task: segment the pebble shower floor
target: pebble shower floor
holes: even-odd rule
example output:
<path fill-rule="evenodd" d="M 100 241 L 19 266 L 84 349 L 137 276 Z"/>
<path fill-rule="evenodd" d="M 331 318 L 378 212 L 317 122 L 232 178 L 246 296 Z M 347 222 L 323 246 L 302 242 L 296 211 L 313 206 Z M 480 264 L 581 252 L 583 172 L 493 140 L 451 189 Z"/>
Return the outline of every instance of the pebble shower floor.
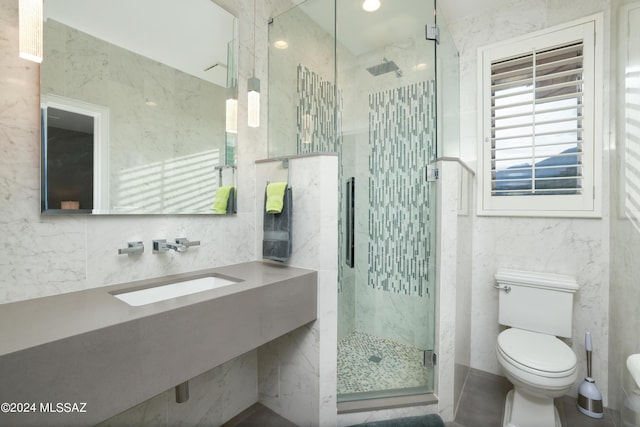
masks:
<path fill-rule="evenodd" d="M 421 350 L 392 340 L 377 337 L 366 333 L 355 331 L 339 341 L 338 348 L 338 394 L 357 393 L 420 387 L 428 388 L 433 369 L 423 366 L 423 354 Z"/>

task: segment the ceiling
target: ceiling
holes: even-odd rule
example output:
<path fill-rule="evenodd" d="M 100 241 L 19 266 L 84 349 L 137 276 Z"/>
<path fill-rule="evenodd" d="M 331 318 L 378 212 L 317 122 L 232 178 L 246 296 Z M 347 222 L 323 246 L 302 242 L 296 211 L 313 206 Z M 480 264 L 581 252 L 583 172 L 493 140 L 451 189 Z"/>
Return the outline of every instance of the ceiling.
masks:
<path fill-rule="evenodd" d="M 506 1 L 502 0 L 438 0 L 438 6 L 447 21 L 456 21 L 464 17 L 475 15 L 480 15 L 485 14 L 488 10 L 493 10 L 501 6 Z"/>
<path fill-rule="evenodd" d="M 233 36 L 234 16 L 209 0 L 45 0 L 45 19 L 50 18 L 121 47 L 219 85 L 226 86 L 227 43 Z M 203 70 L 217 63 L 222 64 L 208 71 Z"/>
<path fill-rule="evenodd" d="M 433 22 L 433 3 L 426 0 L 381 0 L 381 7 L 376 12 L 367 12 L 362 9 L 362 0 L 337 0 L 337 7 L 337 28 L 339 43 L 346 47 L 356 57 L 383 48 L 399 41 L 424 34 L 425 23 Z M 308 0 L 299 6 L 331 35 L 334 31 L 333 24 L 333 8 L 327 6 L 327 2 L 323 0 Z"/>
<path fill-rule="evenodd" d="M 424 33 L 425 24 L 433 24 L 434 8 L 434 0 L 380 0 L 381 4 L 380 8 L 374 12 L 365 12 L 361 6 L 363 0 L 337 0 L 337 28 L 339 42 L 357 56 L 380 49 L 402 40 Z M 506 0 L 437 0 L 438 12 L 447 22 L 456 21 L 468 16 L 485 14 L 489 11 L 500 7 Z M 334 34 L 333 19 L 333 8 L 328 6 L 327 0 L 291 0 L 296 4 L 330 34 Z"/>

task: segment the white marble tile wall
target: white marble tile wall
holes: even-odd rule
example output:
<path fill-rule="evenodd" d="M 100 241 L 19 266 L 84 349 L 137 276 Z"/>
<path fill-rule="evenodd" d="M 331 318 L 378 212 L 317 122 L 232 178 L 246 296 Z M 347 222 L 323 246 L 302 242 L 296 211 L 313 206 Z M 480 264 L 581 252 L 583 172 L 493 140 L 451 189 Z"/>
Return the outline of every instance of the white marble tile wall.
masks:
<path fill-rule="evenodd" d="M 260 348 L 258 352 L 260 401 L 271 409 L 300 426 L 330 426 L 336 424 L 337 345 L 337 271 L 338 159 L 337 155 L 311 155 L 293 158 L 289 162 L 289 170 L 283 170 L 279 160 L 256 164 L 258 188 L 264 189 L 268 181 L 273 182 L 289 179 L 293 196 L 293 213 L 292 226 L 293 254 L 286 264 L 318 271 L 318 319 Z M 264 198 L 259 196 L 256 200 L 256 226 L 261 230 L 263 220 Z M 256 247 L 261 248 L 262 234 L 259 230 L 256 234 Z"/>
<path fill-rule="evenodd" d="M 168 390 L 150 399 L 100 423 L 96 427 L 116 427 L 125 426 L 148 427 L 169 427 L 202 425 L 213 426 L 221 425 L 257 401 L 257 389 L 256 385 L 257 371 L 256 351 L 252 351 L 210 370 L 189 381 L 189 399 L 182 403 L 176 403 L 175 389 Z"/>
<path fill-rule="evenodd" d="M 614 3 L 616 12 L 613 16 L 613 27 L 618 29 L 618 49 L 614 50 L 614 63 L 618 84 L 616 119 L 620 126 L 616 129 L 617 141 L 612 149 L 611 160 L 612 171 L 622 171 L 614 176 L 611 194 L 611 229 L 610 233 L 611 256 L 610 294 L 609 377 L 609 406 L 618 410 L 622 420 L 617 420 L 619 425 L 634 425 L 640 422 L 640 410 L 635 414 L 627 409 L 632 407 L 629 398 L 636 387 L 631 379 L 626 366 L 626 360 L 629 355 L 640 353 L 640 338 L 637 333 L 640 328 L 640 310 L 638 304 L 640 300 L 640 288 L 638 280 L 640 276 L 640 232 L 637 225 L 637 215 L 630 214 L 634 221 L 628 219 L 629 210 L 624 206 L 636 197 L 627 193 L 626 170 L 629 160 L 627 151 L 637 151 L 637 128 L 633 119 L 637 114 L 633 107 L 637 100 L 637 95 L 634 89 L 638 87 L 637 79 L 627 77 L 628 68 L 638 61 L 637 37 L 640 2 L 636 0 L 621 0 Z"/>
<path fill-rule="evenodd" d="M 507 267 L 568 274 L 576 276 L 581 286 L 575 300 L 572 347 L 578 358 L 578 366 L 583 372 L 585 367 L 584 344 L 584 331 L 589 329 L 599 350 L 594 356 L 594 373 L 607 404 L 607 373 L 609 320 L 609 258 L 608 217 L 591 220 L 573 219 L 510 218 L 473 217 L 472 282 L 472 298 L 471 367 L 495 373 L 500 373 L 494 350 L 499 328 L 497 322 L 497 296 L 492 287 L 494 274 L 499 267 Z M 484 10 L 482 14 L 451 16 L 445 16 L 460 54 L 461 116 L 461 158 L 475 165 L 477 145 L 479 141 L 476 116 L 477 112 L 477 48 L 486 45 L 598 12 L 604 12 L 607 23 L 609 14 L 609 2 L 597 0 L 574 0 L 562 2 L 551 0 L 504 0 L 494 9 Z M 608 25 L 605 25 L 605 52 L 609 47 Z M 605 166 L 603 185 L 608 188 L 608 168 Z M 604 108 L 605 118 L 609 113 L 608 103 Z M 604 151 L 605 163 L 608 157 L 608 151 Z M 604 130 L 605 146 L 609 145 Z M 572 393 L 576 394 L 577 382 Z M 605 78 L 609 71 L 605 66 Z M 608 204 L 605 200 L 605 213 Z"/>
<path fill-rule="evenodd" d="M 437 163 L 441 173 L 441 178 L 438 182 L 437 202 L 438 218 L 436 278 L 437 287 L 436 294 L 437 298 L 436 311 L 436 346 L 438 354 L 436 393 L 438 397 L 438 411 L 442 418 L 448 421 L 452 420 L 455 414 L 456 400 L 461 392 L 454 387 L 461 381 L 456 381 L 455 370 L 458 335 L 463 330 L 457 331 L 457 310 L 464 308 L 457 306 L 457 299 L 458 285 L 457 281 L 458 253 L 458 217 L 457 213 L 458 199 L 458 191 L 460 176 L 459 165 L 454 162 L 441 161 Z"/>
<path fill-rule="evenodd" d="M 456 307 L 455 352 L 454 359 L 455 363 L 454 380 L 454 404 L 457 405 L 471 364 L 471 311 L 472 258 L 472 216 L 468 214 L 470 207 L 468 206 L 470 202 L 467 196 L 472 190 L 473 178 L 472 174 L 462 166 L 458 165 L 456 170 L 450 166 L 448 168 L 451 173 L 457 173 L 458 178 L 457 183 L 457 224 L 456 283 Z"/>
<path fill-rule="evenodd" d="M 266 157 L 266 127 L 254 129 L 246 127 L 246 80 L 253 71 L 253 0 L 216 0 L 219 4 L 240 18 L 239 100 L 238 167 L 239 213 L 236 217 L 190 216 L 74 216 L 40 217 L 40 172 L 39 65 L 18 58 L 18 0 L 0 0 L 0 150 L 0 232 L 5 242 L 0 248 L 0 304 L 141 279 L 247 261 L 255 259 L 255 159 Z M 256 352 L 251 352 L 193 380 L 190 405 L 177 407 L 172 402 L 172 389 L 142 406 L 144 422 L 155 424 L 154 420 L 168 420 L 168 425 L 191 425 L 205 419 L 218 426 L 257 400 L 257 369 Z M 277 15 L 291 6 L 289 0 L 272 0 L 257 3 L 256 75 L 266 83 L 266 41 L 268 17 Z M 181 236 L 201 240 L 203 245 L 183 254 L 151 255 L 151 240 L 157 238 L 172 238 Z M 117 249 L 125 246 L 128 240 L 143 240 L 147 248 L 144 254 L 136 259 L 117 255 Z M 263 85 L 263 102 L 266 106 L 267 89 Z M 262 108 L 262 123 L 266 123 L 266 108 Z"/>

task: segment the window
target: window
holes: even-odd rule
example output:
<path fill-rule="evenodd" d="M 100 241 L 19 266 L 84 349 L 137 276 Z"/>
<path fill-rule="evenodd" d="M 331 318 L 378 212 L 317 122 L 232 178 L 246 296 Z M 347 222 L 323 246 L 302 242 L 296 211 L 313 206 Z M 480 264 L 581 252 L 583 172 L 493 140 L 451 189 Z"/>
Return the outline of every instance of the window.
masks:
<path fill-rule="evenodd" d="M 480 152 L 480 205 L 477 213 L 487 215 L 568 216 L 600 216 L 601 133 L 602 112 L 601 77 L 597 65 L 603 60 L 596 60 L 598 49 L 594 40 L 601 18 L 592 18 L 585 21 L 543 31 L 501 44 L 489 46 L 480 50 L 481 102 L 483 142 Z"/>

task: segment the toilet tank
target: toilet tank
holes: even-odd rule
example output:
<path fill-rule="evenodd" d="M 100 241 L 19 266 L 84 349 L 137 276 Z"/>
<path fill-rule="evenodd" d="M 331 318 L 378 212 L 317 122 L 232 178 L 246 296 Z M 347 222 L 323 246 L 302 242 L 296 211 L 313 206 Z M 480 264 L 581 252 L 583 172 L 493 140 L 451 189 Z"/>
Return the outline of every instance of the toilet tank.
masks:
<path fill-rule="evenodd" d="M 551 335 L 570 338 L 572 334 L 573 298 L 578 286 L 576 279 L 571 276 L 506 269 L 500 269 L 495 275 L 499 297 L 499 311 L 498 322 L 503 325 Z M 509 291 L 505 291 L 505 286 Z"/>

